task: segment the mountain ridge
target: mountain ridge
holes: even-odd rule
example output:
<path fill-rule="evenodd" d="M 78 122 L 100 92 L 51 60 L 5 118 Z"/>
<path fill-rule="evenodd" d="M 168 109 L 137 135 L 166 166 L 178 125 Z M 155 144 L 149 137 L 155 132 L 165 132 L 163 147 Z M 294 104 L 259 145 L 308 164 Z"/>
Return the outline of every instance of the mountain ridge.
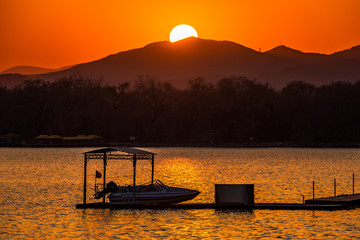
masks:
<path fill-rule="evenodd" d="M 302 81 L 318 85 L 338 81 L 348 81 L 352 82 L 360 80 L 360 74 L 357 68 L 360 61 L 357 57 L 360 52 L 360 46 L 356 46 L 350 49 L 331 54 L 305 53 L 282 45 L 265 52 L 260 52 L 231 41 L 219 41 L 192 37 L 172 43 L 168 41 L 161 41 L 148 44 L 143 47 L 119 52 L 91 62 L 79 64 L 64 70 L 30 76 L 31 78 L 49 80 L 49 81 L 77 73 L 81 73 L 104 79 L 104 83 L 112 85 L 124 82 L 134 82 L 139 75 L 150 76 L 157 76 L 161 80 L 168 81 L 176 87 L 181 88 L 185 87 L 188 81 L 197 77 L 201 77 L 213 83 L 225 77 L 236 76 L 243 76 L 263 82 L 267 82 L 277 88 L 281 88 L 291 81 Z"/>

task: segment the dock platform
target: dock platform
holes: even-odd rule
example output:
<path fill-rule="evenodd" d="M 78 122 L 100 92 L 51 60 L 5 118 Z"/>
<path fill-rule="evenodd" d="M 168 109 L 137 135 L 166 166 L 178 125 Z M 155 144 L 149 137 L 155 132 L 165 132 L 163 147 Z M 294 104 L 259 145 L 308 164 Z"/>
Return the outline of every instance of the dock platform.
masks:
<path fill-rule="evenodd" d="M 81 204 L 77 204 L 76 207 L 78 209 L 86 209 L 90 208 L 95 209 L 164 209 L 204 209 L 227 210 L 245 210 L 243 211 L 259 209 L 278 210 L 346 210 L 355 208 L 360 207 L 360 194 L 353 194 L 351 195 L 341 195 L 334 197 L 318 198 L 306 200 L 304 204 L 294 203 L 256 203 L 247 206 L 242 204 L 230 204 L 221 205 L 213 203 L 191 203 L 169 204 L 154 205 L 146 204 L 115 204 L 107 202 L 105 203 L 101 202 Z"/>
<path fill-rule="evenodd" d="M 305 200 L 305 204 L 317 204 L 315 205 L 322 204 L 335 204 L 348 205 L 360 207 L 360 194 L 350 194 L 348 195 L 341 195 L 330 197 L 318 198 Z"/>
<path fill-rule="evenodd" d="M 187 210 L 196 209 L 203 209 L 226 210 L 244 210 L 244 211 L 257 209 L 280 210 L 345 210 L 354 208 L 355 207 L 350 205 L 334 204 L 308 204 L 286 203 L 256 203 L 250 206 L 240 205 L 217 205 L 214 203 L 193 203 L 171 204 L 152 205 L 146 204 L 122 204 L 100 203 L 88 203 L 86 204 L 77 204 L 76 207 L 78 209 L 135 209 L 156 209 L 160 210 L 177 209 L 189 209 Z"/>

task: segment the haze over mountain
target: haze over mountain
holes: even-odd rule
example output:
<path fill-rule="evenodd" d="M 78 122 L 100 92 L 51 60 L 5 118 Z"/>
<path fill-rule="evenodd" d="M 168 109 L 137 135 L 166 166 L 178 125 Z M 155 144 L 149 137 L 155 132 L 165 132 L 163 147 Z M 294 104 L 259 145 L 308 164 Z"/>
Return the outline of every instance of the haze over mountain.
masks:
<path fill-rule="evenodd" d="M 75 65 L 69 65 L 71 66 L 66 66 L 59 68 L 52 69 L 33 66 L 18 66 L 12 67 L 1 72 L 0 73 L 1 74 L 17 74 L 28 75 L 41 74 L 53 72 L 57 71 L 61 71 L 69 68 Z"/>
<path fill-rule="evenodd" d="M 0 86 L 5 86 L 9 88 L 12 88 L 18 85 L 27 80 L 32 80 L 32 78 L 26 75 L 16 74 L 10 73 L 6 73 L 8 74 L 0 74 Z"/>
<path fill-rule="evenodd" d="M 141 48 L 120 52 L 92 62 L 79 64 L 65 70 L 28 76 L 35 79 L 53 80 L 76 73 L 86 74 L 98 78 L 103 78 L 104 83 L 113 84 L 135 81 L 141 75 L 150 77 L 157 76 L 160 80 L 169 81 L 175 86 L 182 88 L 186 86 L 188 80 L 201 77 L 210 82 L 215 82 L 225 77 L 234 76 L 244 76 L 252 79 L 256 78 L 260 82 L 269 82 L 272 86 L 280 88 L 293 81 L 301 81 L 319 85 L 337 81 L 345 81 L 354 82 L 360 79 L 360 46 L 329 55 L 313 53 L 306 53 L 283 46 L 280 46 L 266 52 L 259 52 L 236 43 L 228 41 L 219 41 L 196 38 L 189 38 L 173 43 L 166 41 L 152 43 Z"/>

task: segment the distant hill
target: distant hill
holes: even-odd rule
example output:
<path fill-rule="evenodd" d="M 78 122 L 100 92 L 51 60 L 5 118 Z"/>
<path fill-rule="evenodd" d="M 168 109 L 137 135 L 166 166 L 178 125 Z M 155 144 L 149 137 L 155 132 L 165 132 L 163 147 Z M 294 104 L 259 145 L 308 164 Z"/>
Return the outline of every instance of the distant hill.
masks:
<path fill-rule="evenodd" d="M 335 58 L 333 58 L 329 56 L 324 54 L 314 53 L 305 53 L 282 45 L 277 47 L 276 47 L 264 53 L 270 55 L 279 57 L 288 61 L 294 61 L 294 63 L 298 64 L 319 62 L 324 61 L 330 61 Z"/>
<path fill-rule="evenodd" d="M 264 76 L 269 82 L 275 83 L 274 86 L 281 87 L 292 81 L 301 81 L 311 83 L 316 85 L 320 85 L 338 81 L 353 82 L 360 80 L 360 73 L 359 69 L 360 59 L 356 57 L 360 48 L 360 46 L 354 47 L 350 49 L 329 55 L 314 53 L 306 53 L 283 46 L 280 46 L 266 52 L 266 53 L 280 58 L 286 60 L 287 66 L 285 64 L 275 71 L 274 71 L 272 75 Z"/>
<path fill-rule="evenodd" d="M 0 72 L 0 74 L 10 74 L 8 73 L 17 74 L 27 75 L 42 74 L 47 73 L 64 70 L 69 68 L 73 66 L 73 65 L 69 66 L 65 66 L 60 68 L 52 69 L 39 67 L 31 66 L 16 66 Z"/>
<path fill-rule="evenodd" d="M 31 78 L 25 75 L 18 74 L 14 74 L 11 73 L 7 74 L 0 74 L 0 87 L 7 86 L 5 87 L 12 88 L 18 85 L 27 80 L 31 80 Z"/>
<path fill-rule="evenodd" d="M 215 82 L 225 77 L 234 76 L 245 76 L 251 79 L 255 78 L 261 82 L 268 82 L 276 88 L 280 88 L 292 81 L 302 81 L 318 85 L 338 81 L 347 81 L 352 82 L 360 80 L 360 73 L 359 69 L 360 59 L 356 56 L 360 55 L 360 46 L 329 55 L 313 53 L 306 53 L 283 46 L 280 46 L 266 52 L 262 53 L 230 41 L 219 41 L 196 38 L 189 38 L 173 43 L 166 41 L 152 43 L 141 48 L 120 52 L 92 62 L 76 65 L 65 70 L 42 74 L 32 75 L 31 78 L 50 80 L 56 79 L 76 73 L 80 73 L 103 79 L 105 83 L 116 84 L 135 81 L 139 75 L 156 76 L 162 80 L 171 82 L 174 86 L 184 88 L 188 81 L 197 77 L 202 77 L 210 82 Z"/>
<path fill-rule="evenodd" d="M 332 54 L 332 56 L 340 57 L 345 58 L 352 59 L 356 58 L 360 58 L 360 45 L 359 45 L 346 50 L 340 51 Z"/>

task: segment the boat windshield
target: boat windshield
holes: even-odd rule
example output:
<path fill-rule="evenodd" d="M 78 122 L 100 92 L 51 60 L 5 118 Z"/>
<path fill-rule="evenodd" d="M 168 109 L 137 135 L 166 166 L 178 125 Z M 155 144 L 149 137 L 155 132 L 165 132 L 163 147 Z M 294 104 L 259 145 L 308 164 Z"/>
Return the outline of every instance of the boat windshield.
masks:
<path fill-rule="evenodd" d="M 161 191 L 163 190 L 167 190 L 169 187 L 159 180 L 155 180 L 154 185 L 155 187 Z"/>
<path fill-rule="evenodd" d="M 139 189 L 137 189 L 141 192 L 145 192 L 158 191 L 166 191 L 169 187 L 167 186 L 159 180 L 155 180 L 153 184 L 149 183 L 139 186 Z"/>

